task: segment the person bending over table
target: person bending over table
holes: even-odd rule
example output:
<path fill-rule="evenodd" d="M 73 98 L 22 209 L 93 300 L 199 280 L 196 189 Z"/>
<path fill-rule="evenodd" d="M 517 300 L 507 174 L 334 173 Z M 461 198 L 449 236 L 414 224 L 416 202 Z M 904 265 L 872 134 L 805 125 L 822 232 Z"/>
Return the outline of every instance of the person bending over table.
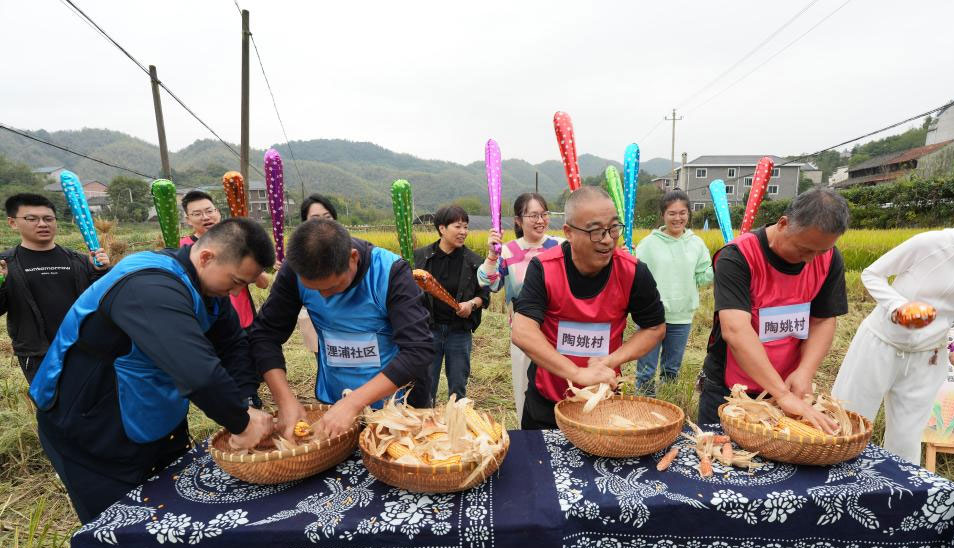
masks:
<path fill-rule="evenodd" d="M 320 419 L 317 429 L 322 435 L 335 436 L 350 428 L 355 417 L 368 405 L 376 405 L 402 387 L 411 385 L 407 403 L 416 407 L 429 406 L 430 366 L 433 356 L 432 338 L 422 292 L 413 279 L 408 263 L 393 253 L 351 236 L 343 226 L 332 220 L 312 219 L 299 226 L 290 239 L 284 263 L 263 306 L 250 331 L 253 360 L 268 386 L 278 407 L 278 428 L 289 440 L 296 422 L 305 417 L 305 410 L 288 384 L 282 346 L 294 330 L 301 306 L 305 307 L 319 336 L 318 369 L 315 388 L 316 399 L 334 406 Z"/>
<path fill-rule="evenodd" d="M 815 410 L 801 398 L 811 392 L 814 375 L 831 348 L 836 328 L 836 317 L 848 312 L 843 259 L 834 243 L 848 228 L 849 215 L 847 203 L 838 193 L 827 189 L 814 189 L 796 196 L 776 223 L 739 236 L 716 253 L 714 272 L 715 313 L 701 379 L 702 388 L 697 418 L 700 424 L 719 424 L 718 409 L 734 384 L 743 384 L 753 396 L 766 389 L 782 410 L 791 415 L 803 416 L 817 428 L 833 434 L 834 422 Z"/>
<path fill-rule="evenodd" d="M 272 431 L 272 416 L 249 405 L 259 386 L 249 355 L 247 338 L 227 297 L 251 283 L 276 256 L 271 241 L 262 227 L 247 219 L 229 219 L 210 229 L 196 244 L 175 250 L 147 251 L 128 256 L 80 295 L 67 314 L 31 386 L 30 395 L 37 406 L 38 435 L 42 445 L 65 487 L 81 522 L 88 523 L 110 505 L 190 449 L 187 415 L 190 401 L 231 433 L 234 447 L 251 448 Z"/>
<path fill-rule="evenodd" d="M 579 387 L 608 382 L 614 389 L 622 363 L 639 358 L 656 346 L 665 335 L 665 312 L 654 280 L 648 268 L 625 250 L 617 247 L 617 240 L 623 227 L 611 198 L 599 187 L 584 186 L 572 193 L 565 204 L 566 223 L 563 228 L 567 241 L 535 257 L 528 267 L 522 291 L 515 303 L 511 341 L 531 358 L 521 424 L 523 429 L 555 429 L 554 404 L 563 399 L 570 382 Z M 640 328 L 625 344 L 623 336 L 628 313 Z"/>

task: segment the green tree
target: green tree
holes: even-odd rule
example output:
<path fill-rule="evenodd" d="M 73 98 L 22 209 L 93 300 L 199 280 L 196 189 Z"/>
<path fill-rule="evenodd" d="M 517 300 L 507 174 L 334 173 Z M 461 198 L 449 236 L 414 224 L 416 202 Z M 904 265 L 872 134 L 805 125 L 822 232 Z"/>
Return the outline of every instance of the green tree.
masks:
<path fill-rule="evenodd" d="M 465 210 L 470 215 L 489 215 L 489 209 L 488 205 L 485 205 L 481 199 L 475 196 L 463 196 L 453 201 L 452 204 L 459 206 Z"/>
<path fill-rule="evenodd" d="M 108 191 L 110 211 L 115 218 L 120 221 L 143 222 L 147 220 L 152 202 L 149 184 L 145 181 L 133 177 L 118 176 L 110 182 Z"/>
<path fill-rule="evenodd" d="M 15 184 L 24 187 L 34 187 L 34 192 L 42 188 L 46 181 L 43 177 L 33 173 L 27 165 L 12 161 L 0 155 L 0 186 Z"/>

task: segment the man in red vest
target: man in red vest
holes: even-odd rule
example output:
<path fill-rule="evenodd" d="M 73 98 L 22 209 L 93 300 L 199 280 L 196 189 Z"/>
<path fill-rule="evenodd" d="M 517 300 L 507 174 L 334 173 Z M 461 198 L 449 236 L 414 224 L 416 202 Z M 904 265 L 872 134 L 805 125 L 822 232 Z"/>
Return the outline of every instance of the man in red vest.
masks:
<path fill-rule="evenodd" d="M 834 423 L 804 402 L 801 396 L 812 391 L 812 382 L 818 367 L 830 350 L 836 327 L 836 317 L 848 312 L 843 260 L 834 243 L 848 228 L 849 215 L 847 203 L 838 193 L 827 189 L 817 188 L 796 196 L 777 223 L 741 235 L 716 253 L 714 286 L 715 312 L 702 378 L 698 422 L 702 424 L 719 423 L 718 409 L 734 384 L 744 384 L 751 395 L 767 390 L 783 410 L 792 415 L 805 417 L 816 427 L 832 434 Z"/>
<path fill-rule="evenodd" d="M 614 389 L 621 364 L 639 358 L 656 346 L 665 334 L 665 311 L 649 268 L 616 245 L 623 226 L 611 198 L 599 187 L 584 186 L 572 193 L 565 204 L 565 224 L 563 228 L 567 241 L 541 254 L 529 263 L 521 296 L 516 300 L 512 325 L 512 342 L 531 358 L 521 424 L 524 429 L 555 428 L 554 404 L 564 398 L 570 382 L 579 387 L 608 382 Z M 641 329 L 624 343 L 623 337 L 628 314 Z"/>

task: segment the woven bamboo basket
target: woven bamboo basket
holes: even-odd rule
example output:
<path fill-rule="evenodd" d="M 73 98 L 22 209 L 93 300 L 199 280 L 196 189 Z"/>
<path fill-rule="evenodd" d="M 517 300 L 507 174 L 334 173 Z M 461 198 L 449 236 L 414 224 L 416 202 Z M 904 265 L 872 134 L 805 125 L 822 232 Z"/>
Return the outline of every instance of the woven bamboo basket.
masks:
<path fill-rule="evenodd" d="M 373 455 L 370 451 L 370 438 L 373 434 L 369 426 L 361 434 L 359 441 L 365 467 L 379 480 L 389 485 L 413 492 L 424 493 L 446 493 L 468 490 L 482 483 L 497 470 L 507 454 L 510 444 L 509 434 L 503 430 L 502 443 L 491 462 L 483 471 L 468 482 L 464 483 L 479 465 L 475 462 L 441 465 L 413 465 L 396 463 L 386 458 Z"/>
<path fill-rule="evenodd" d="M 217 464 L 230 475 L 247 482 L 258 484 L 273 484 L 297 480 L 317 474 L 340 463 L 355 451 L 360 428 L 357 418 L 352 427 L 344 433 L 333 438 L 312 441 L 289 450 L 275 450 L 264 453 L 247 454 L 243 452 L 233 452 L 228 443 L 230 433 L 224 429 L 215 434 L 210 444 L 209 452 Z M 303 404 L 307 414 L 306 422 L 314 423 L 332 406 L 324 404 Z"/>
<path fill-rule="evenodd" d="M 846 436 L 833 436 L 820 433 L 816 436 L 809 436 L 801 434 L 780 433 L 760 424 L 749 423 L 742 419 L 724 416 L 724 408 L 729 404 L 724 404 L 719 407 L 719 416 L 724 432 L 736 443 L 745 450 L 756 452 L 762 457 L 770 460 L 792 464 L 825 466 L 842 462 L 857 457 L 867 445 L 872 434 L 873 426 L 871 421 L 854 412 L 848 411 L 852 425 L 864 421 L 865 431 Z"/>
<path fill-rule="evenodd" d="M 681 432 L 685 419 L 685 413 L 676 405 L 649 397 L 616 395 L 611 398 L 601 402 L 587 414 L 583 412 L 584 403 L 565 400 L 558 402 L 555 407 L 555 416 L 557 424 L 568 440 L 578 448 L 588 453 L 605 457 L 632 457 L 651 454 L 671 445 Z M 614 414 L 633 420 L 657 421 L 649 412 L 654 411 L 665 416 L 669 420 L 664 424 L 656 427 L 639 429 L 607 426 L 610 416 Z"/>

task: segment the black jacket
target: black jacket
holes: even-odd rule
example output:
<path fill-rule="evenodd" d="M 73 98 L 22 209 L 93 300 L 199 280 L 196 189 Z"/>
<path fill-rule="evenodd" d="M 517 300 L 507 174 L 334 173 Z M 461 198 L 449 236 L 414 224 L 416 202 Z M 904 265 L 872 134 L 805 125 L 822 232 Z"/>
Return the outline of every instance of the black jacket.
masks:
<path fill-rule="evenodd" d="M 7 313 L 7 325 L 14 352 L 18 356 L 39 356 L 46 353 L 51 341 L 47 340 L 45 326 L 41 313 L 33 296 L 28 287 L 24 270 L 18 260 L 19 245 L 1 252 L 0 259 L 7 261 L 8 275 L 5 281 L 0 287 L 0 315 Z M 87 255 L 56 245 L 55 249 L 65 254 L 70 260 L 75 288 L 74 299 L 79 297 L 84 290 L 107 271 L 94 269 Z"/>
<path fill-rule="evenodd" d="M 459 302 L 467 301 L 479 296 L 483 302 L 482 306 L 474 309 L 470 316 L 466 319 L 472 332 L 480 326 L 482 309 L 488 308 L 490 300 L 490 287 L 481 287 L 477 280 L 477 268 L 483 263 L 484 259 L 465 246 L 461 249 L 464 253 L 460 275 L 457 294 L 452 296 Z M 432 272 L 431 262 L 438 249 L 439 241 L 432 244 L 418 249 L 414 251 L 415 267 Z M 425 293 L 425 303 L 430 313 L 429 325 L 434 326 L 434 298 L 429 294 Z"/>

